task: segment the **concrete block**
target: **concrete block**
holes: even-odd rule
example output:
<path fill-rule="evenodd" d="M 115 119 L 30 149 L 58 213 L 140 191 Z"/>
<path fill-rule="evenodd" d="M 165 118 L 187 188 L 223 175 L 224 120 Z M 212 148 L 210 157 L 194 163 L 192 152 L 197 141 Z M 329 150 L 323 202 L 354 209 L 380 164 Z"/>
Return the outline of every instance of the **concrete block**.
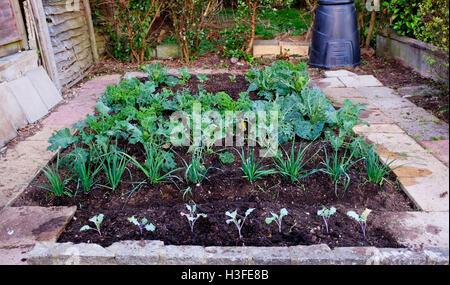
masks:
<path fill-rule="evenodd" d="M 29 123 L 33 123 L 35 122 L 47 114 L 48 110 L 41 98 L 29 79 L 26 77 L 22 77 L 8 83 L 8 85 L 25 114 Z"/>
<path fill-rule="evenodd" d="M 35 88 L 48 109 L 52 108 L 62 100 L 61 94 L 60 93 L 42 66 L 39 67 L 26 73 L 25 76 L 29 78 L 32 84 Z"/>
<path fill-rule="evenodd" d="M 309 53 L 309 48 L 310 44 L 306 42 L 282 42 L 280 43 L 281 47 L 281 52 L 286 55 L 289 56 L 295 55 L 302 56 L 307 56 Z"/>
<path fill-rule="evenodd" d="M 179 46 L 175 44 L 170 44 L 166 45 L 158 45 L 156 48 L 156 56 L 161 59 L 177 58 L 181 56 L 181 50 Z"/>
<path fill-rule="evenodd" d="M 281 52 L 281 48 L 279 42 L 276 40 L 255 40 L 253 44 L 253 55 L 254 57 L 275 56 L 279 55 Z"/>
<path fill-rule="evenodd" d="M 38 56 L 36 50 L 27 51 L 16 53 L 12 55 L 0 58 L 0 82 L 6 82 L 15 80 L 25 75 L 25 73 L 38 67 L 37 62 L 38 64 Z"/>
<path fill-rule="evenodd" d="M 2 83 L 0 86 L 0 113 L 3 113 L 0 116 L 8 120 L 15 129 L 19 129 L 27 125 L 28 121 L 23 111 L 12 92 L 6 83 Z"/>

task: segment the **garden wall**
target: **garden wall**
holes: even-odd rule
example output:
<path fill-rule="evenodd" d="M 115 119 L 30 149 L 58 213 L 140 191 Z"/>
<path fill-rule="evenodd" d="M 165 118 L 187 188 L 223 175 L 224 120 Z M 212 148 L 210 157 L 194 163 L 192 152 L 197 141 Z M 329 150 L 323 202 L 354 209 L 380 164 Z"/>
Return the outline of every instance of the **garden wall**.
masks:
<path fill-rule="evenodd" d="M 377 47 L 376 52 L 377 56 L 393 57 L 398 59 L 406 65 L 412 68 L 423 76 L 433 78 L 437 80 L 441 80 L 448 81 L 449 75 L 448 63 L 449 59 L 448 53 L 441 50 L 436 47 L 420 41 L 407 37 L 397 35 L 395 32 L 383 30 L 377 36 Z"/>

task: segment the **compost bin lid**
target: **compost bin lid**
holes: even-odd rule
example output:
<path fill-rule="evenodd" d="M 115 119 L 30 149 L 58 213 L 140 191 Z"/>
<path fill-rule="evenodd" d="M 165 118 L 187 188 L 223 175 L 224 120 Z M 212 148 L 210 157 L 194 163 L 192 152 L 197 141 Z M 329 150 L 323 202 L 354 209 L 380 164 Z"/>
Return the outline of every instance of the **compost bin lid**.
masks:
<path fill-rule="evenodd" d="M 319 4 L 323 5 L 327 5 L 344 4 L 352 3 L 355 1 L 353 0 L 319 0 Z"/>

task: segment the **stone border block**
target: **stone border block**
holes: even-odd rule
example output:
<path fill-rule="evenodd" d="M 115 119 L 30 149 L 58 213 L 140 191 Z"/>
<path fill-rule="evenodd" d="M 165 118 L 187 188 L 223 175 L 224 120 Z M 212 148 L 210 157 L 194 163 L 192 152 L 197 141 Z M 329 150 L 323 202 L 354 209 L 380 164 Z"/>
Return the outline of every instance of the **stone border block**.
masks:
<path fill-rule="evenodd" d="M 207 261 L 207 264 L 216 265 L 252 265 L 253 263 L 251 252 L 252 248 L 246 247 L 221 247 L 214 246 L 205 248 Z"/>
<path fill-rule="evenodd" d="M 334 254 L 329 247 L 325 244 L 318 244 L 320 245 L 302 246 L 303 245 L 290 247 L 292 264 L 297 265 L 323 265 L 330 264 L 330 260 L 335 260 Z"/>
<path fill-rule="evenodd" d="M 115 243 L 107 248 L 106 249 L 114 254 L 117 263 L 125 265 L 155 265 L 160 263 L 161 256 L 161 248 L 162 250 L 165 244 L 161 241 L 124 241 Z"/>

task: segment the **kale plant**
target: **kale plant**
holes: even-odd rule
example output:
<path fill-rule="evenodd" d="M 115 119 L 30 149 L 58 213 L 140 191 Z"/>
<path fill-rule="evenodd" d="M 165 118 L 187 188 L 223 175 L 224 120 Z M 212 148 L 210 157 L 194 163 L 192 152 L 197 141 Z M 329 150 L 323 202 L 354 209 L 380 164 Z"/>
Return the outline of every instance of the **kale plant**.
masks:
<path fill-rule="evenodd" d="M 265 221 L 267 224 L 271 224 L 274 220 L 277 223 L 280 234 L 281 232 L 282 220 L 284 216 L 288 215 L 288 210 L 287 212 L 286 208 L 282 208 L 279 215 L 275 213 L 271 212 L 272 217 L 269 217 L 265 219 Z"/>
<path fill-rule="evenodd" d="M 81 233 L 81 231 L 92 230 L 96 230 L 100 236 L 102 235 L 101 233 L 100 226 L 103 221 L 104 217 L 104 215 L 103 214 L 99 214 L 99 215 L 92 217 L 89 221 L 95 224 L 96 228 L 93 228 L 88 225 L 84 225 L 80 230 Z"/>
<path fill-rule="evenodd" d="M 141 236 L 143 233 L 143 231 L 144 229 L 150 232 L 151 232 L 155 231 L 155 227 L 152 223 L 148 223 L 148 221 L 145 217 L 141 219 L 140 223 L 133 215 L 131 218 L 130 216 L 127 220 L 135 225 L 139 228 L 140 234 Z"/>
<path fill-rule="evenodd" d="M 323 218 L 326 228 L 327 233 L 329 233 L 328 222 L 329 218 L 334 214 L 336 213 L 336 208 L 334 207 L 329 208 L 331 209 L 327 209 L 324 205 L 323 208 L 320 210 L 318 210 L 317 215 L 321 216 Z"/>
<path fill-rule="evenodd" d="M 231 218 L 225 221 L 227 222 L 225 223 L 229 224 L 232 222 L 234 223 L 237 228 L 239 234 L 239 238 L 241 239 L 243 238 L 241 232 L 243 226 L 245 222 L 247 217 L 251 214 L 254 209 L 255 208 L 249 208 L 245 213 L 245 215 L 244 216 L 240 215 L 237 213 L 237 208 L 236 210 L 232 212 L 226 211 L 225 215 Z"/>
<path fill-rule="evenodd" d="M 353 211 L 348 211 L 347 214 L 350 217 L 356 220 L 360 225 L 363 232 L 364 238 L 366 238 L 366 229 L 367 223 L 366 225 L 368 215 L 370 214 L 372 210 L 366 208 L 360 216 L 355 212 Z"/>
<path fill-rule="evenodd" d="M 196 213 L 197 208 L 195 204 L 191 206 L 189 204 L 185 204 L 186 207 L 189 212 L 189 213 L 180 212 L 181 216 L 185 216 L 187 218 L 192 234 L 194 231 L 194 226 L 198 218 L 202 217 L 206 219 L 207 215 L 203 213 Z"/>

